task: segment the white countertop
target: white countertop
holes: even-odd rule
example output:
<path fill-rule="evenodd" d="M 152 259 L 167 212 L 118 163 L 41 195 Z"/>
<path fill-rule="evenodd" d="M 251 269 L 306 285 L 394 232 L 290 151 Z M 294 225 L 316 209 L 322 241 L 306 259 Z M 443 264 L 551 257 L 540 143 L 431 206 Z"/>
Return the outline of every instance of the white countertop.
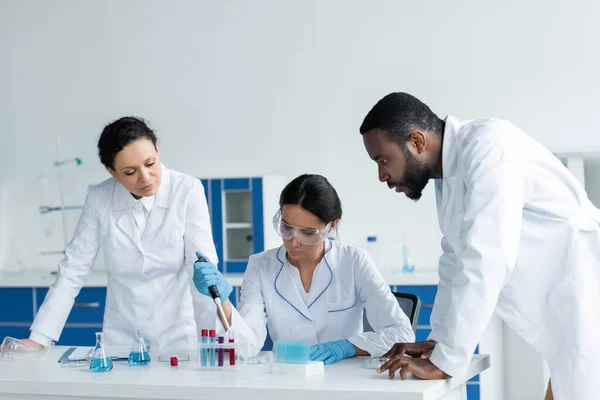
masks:
<path fill-rule="evenodd" d="M 47 287 L 53 284 L 57 277 L 47 271 L 29 271 L 14 273 L 0 273 L 0 287 Z M 384 278 L 390 286 L 412 285 L 437 285 L 438 281 L 438 276 L 436 271 L 429 270 L 421 272 L 389 274 L 384 274 Z M 107 283 L 106 271 L 103 269 L 92 270 L 92 272 L 84 285 L 86 287 L 105 287 Z M 227 274 L 225 276 L 232 286 L 241 286 L 243 278 L 243 274 Z"/>
<path fill-rule="evenodd" d="M 489 367 L 489 355 L 475 355 L 466 376 L 460 379 L 429 381 L 416 379 L 411 376 L 405 381 L 388 379 L 386 374 L 377 375 L 373 370 L 364 369 L 360 359 L 348 359 L 325 367 L 325 374 L 307 378 L 290 375 L 271 375 L 267 366 L 248 366 L 236 372 L 202 371 L 198 369 L 195 355 L 190 362 L 180 362 L 176 368 L 154 359 L 148 367 L 129 367 L 126 362 L 115 362 L 113 370 L 107 373 L 91 373 L 87 367 L 64 367 L 56 361 L 68 347 L 55 347 L 40 359 L 0 361 L 0 398 L 14 398 L 18 394 L 26 398 L 42 398 L 76 396 L 80 399 L 168 399 L 181 400 L 214 399 L 275 399 L 279 400 L 312 399 L 363 399 L 367 398 L 403 400 L 422 400 L 437 399 L 459 387 L 466 381 Z"/>

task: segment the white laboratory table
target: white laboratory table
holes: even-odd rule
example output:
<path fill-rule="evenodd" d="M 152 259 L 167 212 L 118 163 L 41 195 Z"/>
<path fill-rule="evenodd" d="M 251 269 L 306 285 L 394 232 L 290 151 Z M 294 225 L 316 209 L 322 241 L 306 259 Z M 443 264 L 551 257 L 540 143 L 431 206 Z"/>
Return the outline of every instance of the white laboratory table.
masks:
<path fill-rule="evenodd" d="M 378 399 L 411 400 L 466 399 L 465 382 L 489 367 L 489 355 L 475 355 L 465 377 L 458 379 L 431 381 L 419 380 L 410 376 L 405 382 L 399 379 L 389 380 L 385 374 L 378 375 L 374 370 L 363 369 L 360 359 L 348 359 L 326 367 L 323 375 L 305 378 L 288 375 L 271 375 L 267 365 L 247 366 L 242 370 L 225 372 L 198 370 L 195 357 L 174 367 L 154 359 L 150 365 L 145 367 L 129 367 L 126 362 L 115 362 L 113 370 L 106 373 L 92 373 L 85 367 L 64 367 L 56 361 L 68 347 L 56 346 L 39 359 L 0 361 L 0 399 L 22 400 L 65 399 L 99 400 L 114 399 L 169 399 L 173 400 L 228 399 L 272 399 L 281 400 L 312 399 Z"/>

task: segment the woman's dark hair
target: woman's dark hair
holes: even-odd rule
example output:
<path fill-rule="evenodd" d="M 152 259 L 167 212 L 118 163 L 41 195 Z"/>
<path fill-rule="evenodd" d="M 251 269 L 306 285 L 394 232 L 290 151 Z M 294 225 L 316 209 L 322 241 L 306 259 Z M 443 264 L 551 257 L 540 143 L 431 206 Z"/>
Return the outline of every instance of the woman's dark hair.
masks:
<path fill-rule="evenodd" d="M 321 175 L 313 174 L 303 174 L 291 181 L 283 190 L 280 196 L 279 205 L 281 209 L 285 205 L 297 205 L 317 216 L 323 223 L 328 223 L 341 218 L 342 214 L 341 202 L 336 191 L 327 179 Z"/>
<path fill-rule="evenodd" d="M 140 118 L 129 116 L 131 117 L 123 117 L 107 125 L 103 130 L 98 141 L 98 150 L 101 163 L 109 168 L 114 169 L 114 159 L 117 153 L 121 151 L 124 147 L 133 142 L 143 138 L 150 140 L 156 148 L 157 142 L 157 138 L 153 130 L 149 128 L 144 120 Z"/>

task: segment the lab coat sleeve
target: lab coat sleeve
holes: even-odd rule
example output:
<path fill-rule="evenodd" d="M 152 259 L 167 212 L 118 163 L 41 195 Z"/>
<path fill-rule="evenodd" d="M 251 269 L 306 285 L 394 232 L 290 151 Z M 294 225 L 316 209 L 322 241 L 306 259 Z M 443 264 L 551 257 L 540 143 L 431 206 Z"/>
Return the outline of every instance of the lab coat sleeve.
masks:
<path fill-rule="evenodd" d="M 444 322 L 451 299 L 451 287 L 450 283 L 456 272 L 456 268 L 458 264 L 458 260 L 447 239 L 443 237 L 441 243 L 443 253 L 439 262 L 439 280 L 436 297 L 430 319 L 430 324 L 433 330 L 427 340 L 437 341 L 436 337 L 442 337 L 447 335 L 446 327 Z"/>
<path fill-rule="evenodd" d="M 212 299 L 198 292 L 193 283 L 193 265 L 197 259 L 196 255 L 196 251 L 203 253 L 214 265 L 218 265 L 218 258 L 213 240 L 209 213 L 204 190 L 202 183 L 194 178 L 194 182 L 188 196 L 184 238 L 185 259 L 184 264 L 189 276 L 190 290 L 192 297 L 196 324 L 198 329 L 206 328 L 211 329 L 216 327 L 217 314 L 215 306 Z"/>
<path fill-rule="evenodd" d="M 465 143 L 460 159 L 462 174 L 466 187 L 464 202 L 464 213 L 456 247 L 456 269 L 448 277 L 447 287 L 442 288 L 445 298 L 439 300 L 448 301 L 444 315 L 437 315 L 431 338 L 438 342 L 430 357 L 431 362 L 450 376 L 464 376 L 477 344 L 488 324 L 495 308 L 500 292 L 515 266 L 519 244 L 523 209 L 525 203 L 526 181 L 520 150 L 509 143 L 512 127 L 494 125 L 478 129 L 485 129 Z"/>
<path fill-rule="evenodd" d="M 37 313 L 31 328 L 32 334 L 31 339 L 46 341 L 43 345 L 48 345 L 47 340 L 58 340 L 74 303 L 76 297 L 92 269 L 100 247 L 100 221 L 99 214 L 94 206 L 93 193 L 88 189 L 88 194 L 81 214 L 75 229 L 73 237 L 65 249 L 65 256 L 58 266 L 58 275 L 54 284 L 50 286 L 43 303 Z"/>
<path fill-rule="evenodd" d="M 363 251 L 358 260 L 354 270 L 356 286 L 360 301 L 365 307 L 368 321 L 375 332 L 364 332 L 351 336 L 348 340 L 357 347 L 367 352 L 372 356 L 381 356 L 386 352 L 396 343 L 414 342 L 415 336 L 409 319 L 399 306 L 398 302 L 381 274 L 367 253 Z"/>
<path fill-rule="evenodd" d="M 233 308 L 231 329 L 234 331 L 236 341 L 240 348 L 240 352 L 248 357 L 252 357 L 258 354 L 263 347 L 267 334 L 267 317 L 263 295 L 260 276 L 260 266 L 255 256 L 249 258 L 248 266 L 245 273 L 242 285 L 239 306 L 239 311 Z"/>

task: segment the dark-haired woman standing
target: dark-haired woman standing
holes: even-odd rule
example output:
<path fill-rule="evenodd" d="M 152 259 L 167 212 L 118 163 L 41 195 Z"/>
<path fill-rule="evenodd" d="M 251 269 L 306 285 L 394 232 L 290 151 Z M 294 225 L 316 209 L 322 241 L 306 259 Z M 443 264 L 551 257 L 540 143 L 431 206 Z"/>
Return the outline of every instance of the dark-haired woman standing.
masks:
<path fill-rule="evenodd" d="M 301 175 L 289 183 L 282 192 L 279 203 L 280 207 L 273 220 L 275 230 L 283 238 L 283 246 L 251 256 L 243 281 L 238 313 L 227 300 L 223 305 L 237 341 L 250 351 L 249 357 L 257 354 L 263 346 L 268 330 L 272 340 L 305 342 L 311 345 L 310 358 L 328 364 L 356 355 L 380 356 L 386 352 L 400 339 L 410 342 L 414 342 L 414 334 L 408 317 L 403 313 L 391 291 L 366 251 L 328 239 L 335 230 L 342 216 L 341 202 L 334 188 L 322 175 Z M 195 266 L 195 285 L 201 293 L 208 295 L 208 285 L 226 286 L 222 276 L 211 263 L 196 262 Z M 363 332 L 363 313 L 364 309 L 374 332 Z"/>
<path fill-rule="evenodd" d="M 58 340 L 76 297 L 93 267 L 99 248 L 103 249 L 108 279 L 103 328 L 106 343 L 110 345 L 130 345 L 134 340 L 136 328 L 142 328 L 146 342 L 154 348 L 195 348 L 197 341 L 197 321 L 209 326 L 214 325 L 215 311 L 211 301 L 194 290 L 191 278 L 195 252 L 200 249 L 212 262 L 217 262 L 203 186 L 198 179 L 165 168 L 161 163 L 155 134 L 140 118 L 124 117 L 106 126 L 99 139 L 98 146 L 100 160 L 112 177 L 104 182 L 89 187 L 84 207 L 72 239 L 66 248 L 64 259 L 60 262 L 58 278 L 51 287 L 33 322 L 30 338 L 25 341 L 33 348 L 40 348 Z"/>

